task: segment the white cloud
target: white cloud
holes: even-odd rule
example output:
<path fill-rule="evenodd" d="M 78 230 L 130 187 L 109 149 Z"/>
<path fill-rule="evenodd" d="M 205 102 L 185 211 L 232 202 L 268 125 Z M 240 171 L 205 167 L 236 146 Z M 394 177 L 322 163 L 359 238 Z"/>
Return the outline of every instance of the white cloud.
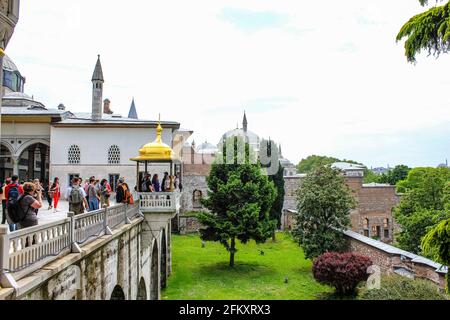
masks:
<path fill-rule="evenodd" d="M 406 63 L 401 43 L 395 44 L 395 36 L 402 24 L 413 15 L 423 10 L 415 0 L 288 1 L 251 0 L 215 1 L 150 1 L 132 0 L 125 2 L 100 0 L 71 2 L 52 0 L 35 1 L 22 1 L 20 21 L 7 51 L 27 78 L 26 91 L 53 108 L 62 102 L 71 110 L 89 111 L 91 103 L 90 79 L 98 53 L 102 55 L 102 63 L 106 80 L 104 96 L 111 99 L 113 111 L 127 114 L 131 99 L 135 96 L 139 117 L 155 119 L 160 112 L 163 118 L 181 122 L 183 127 L 193 129 L 197 141 L 217 142 L 223 132 L 233 128 L 241 121 L 243 109 L 248 109 L 249 128 L 265 137 L 271 137 L 282 142 L 284 154 L 294 161 L 313 153 L 342 156 L 376 166 L 391 163 L 397 158 L 414 165 L 434 165 L 442 160 L 431 154 L 418 160 L 409 147 L 403 150 L 400 143 L 394 151 L 389 142 L 412 131 L 425 136 L 428 129 L 450 122 L 450 99 L 447 94 L 450 83 L 445 72 L 450 66 L 446 55 L 438 59 L 421 57 L 416 67 Z M 229 7 L 248 12 L 269 12 L 288 19 L 275 27 L 255 29 L 250 32 L 243 31 L 220 17 L 224 9 Z M 379 155 L 359 152 L 348 139 L 376 145 Z"/>

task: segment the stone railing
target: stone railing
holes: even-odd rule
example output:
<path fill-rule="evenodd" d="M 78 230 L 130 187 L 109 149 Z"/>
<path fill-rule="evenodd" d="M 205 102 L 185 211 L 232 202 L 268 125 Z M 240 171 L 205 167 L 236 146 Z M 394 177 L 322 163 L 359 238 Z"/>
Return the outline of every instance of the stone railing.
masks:
<path fill-rule="evenodd" d="M 163 212 L 175 212 L 179 211 L 180 205 L 180 200 L 181 192 L 150 192 L 148 193 L 138 193 L 138 197 L 139 205 L 140 210 L 144 212 L 156 212 L 154 213 Z"/>
<path fill-rule="evenodd" d="M 130 223 L 132 219 L 139 215 L 139 209 L 137 204 L 133 205 L 121 204 L 114 206 L 78 215 L 69 212 L 68 217 L 54 222 L 23 229 L 10 233 L 7 225 L 0 225 L 0 287 L 14 287 L 16 281 L 26 276 L 52 261 L 70 253 L 78 253 L 82 251 L 81 246 L 106 234 L 112 234 L 111 230 Z"/>

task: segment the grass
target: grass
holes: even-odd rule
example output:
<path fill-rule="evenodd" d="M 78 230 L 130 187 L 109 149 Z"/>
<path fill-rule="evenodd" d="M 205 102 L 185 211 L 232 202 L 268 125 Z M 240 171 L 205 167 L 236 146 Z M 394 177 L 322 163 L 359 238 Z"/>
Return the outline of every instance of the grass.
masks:
<path fill-rule="evenodd" d="M 307 300 L 319 298 L 325 294 L 332 292 L 332 288 L 317 283 L 312 276 L 311 268 L 312 264 L 310 260 L 305 259 L 302 251 L 289 234 L 278 233 L 276 243 L 269 239 L 265 244 L 257 244 L 253 241 L 244 245 L 238 243 L 234 269 L 229 267 L 229 255 L 225 248 L 218 243 L 207 242 L 203 249 L 198 235 L 173 235 L 172 242 L 172 250 L 173 272 L 169 278 L 167 287 L 162 293 L 162 298 L 169 300 L 248 300 L 252 299 L 283 300 Z M 289 283 L 284 283 L 287 276 Z M 260 250 L 264 251 L 264 255 L 261 255 Z"/>

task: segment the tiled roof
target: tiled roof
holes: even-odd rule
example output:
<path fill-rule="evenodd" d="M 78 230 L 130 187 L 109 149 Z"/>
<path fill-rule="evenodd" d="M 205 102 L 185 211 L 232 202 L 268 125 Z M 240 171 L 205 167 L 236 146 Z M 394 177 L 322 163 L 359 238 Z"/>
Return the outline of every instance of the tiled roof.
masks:
<path fill-rule="evenodd" d="M 350 237 L 368 245 L 376 248 L 387 253 L 395 255 L 401 255 L 406 257 L 410 259 L 414 263 L 418 263 L 430 266 L 430 267 L 434 268 L 436 272 L 443 273 L 448 273 L 448 267 L 421 256 L 408 252 L 398 248 L 376 240 L 365 236 L 350 230 L 345 230 L 344 234 Z"/>

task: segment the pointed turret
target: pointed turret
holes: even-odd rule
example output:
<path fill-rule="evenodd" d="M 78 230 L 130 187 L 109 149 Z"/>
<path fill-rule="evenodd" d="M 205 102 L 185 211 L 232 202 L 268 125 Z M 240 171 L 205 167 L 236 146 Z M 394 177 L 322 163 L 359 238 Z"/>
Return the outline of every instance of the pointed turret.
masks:
<path fill-rule="evenodd" d="M 129 112 L 128 116 L 129 117 L 127 118 L 138 119 L 138 117 L 135 105 L 134 97 L 133 97 Z"/>
<path fill-rule="evenodd" d="M 243 130 L 246 134 L 247 130 L 247 126 L 248 124 L 246 114 L 244 110 L 243 125 Z"/>
<path fill-rule="evenodd" d="M 98 55 L 97 63 L 96 64 L 92 78 L 93 89 L 92 96 L 92 120 L 97 121 L 102 120 L 103 112 L 102 103 L 103 89 L 103 85 L 104 81 L 102 69 L 100 61 L 100 55 Z"/>
<path fill-rule="evenodd" d="M 100 60 L 100 55 L 98 55 L 97 63 L 96 64 L 92 78 L 92 81 L 100 81 L 104 82 L 103 74 L 102 69 L 102 68 Z"/>

